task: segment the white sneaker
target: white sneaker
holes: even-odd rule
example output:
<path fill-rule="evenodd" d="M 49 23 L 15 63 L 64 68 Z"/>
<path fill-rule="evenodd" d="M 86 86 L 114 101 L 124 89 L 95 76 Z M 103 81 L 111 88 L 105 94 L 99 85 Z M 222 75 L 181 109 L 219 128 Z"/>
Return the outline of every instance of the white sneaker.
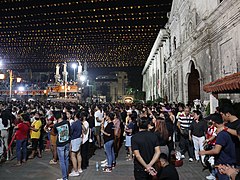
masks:
<path fill-rule="evenodd" d="M 91 139 L 89 139 L 89 142 L 92 143 L 94 141 Z"/>
<path fill-rule="evenodd" d="M 189 162 L 193 162 L 193 158 L 189 158 Z"/>
<path fill-rule="evenodd" d="M 185 159 L 185 155 L 181 155 L 181 159 Z"/>
<path fill-rule="evenodd" d="M 101 160 L 101 164 L 103 164 L 107 163 L 107 159 L 106 159 L 102 161 Z"/>
<path fill-rule="evenodd" d="M 76 172 L 74 171 L 70 173 L 69 176 L 71 177 L 75 177 L 80 175 L 79 172 Z"/>
<path fill-rule="evenodd" d="M 216 180 L 216 177 L 211 174 L 208 176 L 206 176 L 206 179 L 209 180 Z"/>
<path fill-rule="evenodd" d="M 107 162 L 102 164 L 101 163 L 101 167 L 106 167 L 107 166 Z"/>
<path fill-rule="evenodd" d="M 79 173 L 83 173 L 83 170 L 81 169 L 78 170 Z"/>

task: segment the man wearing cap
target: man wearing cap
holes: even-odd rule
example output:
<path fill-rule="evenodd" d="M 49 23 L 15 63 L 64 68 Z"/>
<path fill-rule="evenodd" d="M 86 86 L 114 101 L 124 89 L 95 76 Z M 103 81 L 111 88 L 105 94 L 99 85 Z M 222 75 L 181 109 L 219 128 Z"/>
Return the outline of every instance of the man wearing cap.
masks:
<path fill-rule="evenodd" d="M 200 151 L 199 154 L 202 155 L 216 155 L 215 160 L 215 165 L 217 166 L 220 164 L 230 165 L 230 166 L 235 164 L 236 163 L 236 159 L 235 146 L 230 135 L 230 134 L 225 131 L 220 131 L 217 135 L 216 139 L 216 143 L 214 149 L 208 151 L 204 150 Z M 223 120 L 220 114 L 212 114 L 211 117 L 214 126 L 218 129 L 224 127 Z M 217 176 L 219 180 L 229 180 L 229 178 L 227 175 L 223 174 L 220 173 L 218 169 L 217 174 Z"/>

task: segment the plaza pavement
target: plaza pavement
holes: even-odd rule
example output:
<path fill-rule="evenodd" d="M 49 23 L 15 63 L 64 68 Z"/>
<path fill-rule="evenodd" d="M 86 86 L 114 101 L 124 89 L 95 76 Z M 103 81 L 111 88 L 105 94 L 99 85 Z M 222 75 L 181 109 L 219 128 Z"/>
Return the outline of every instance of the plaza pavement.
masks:
<path fill-rule="evenodd" d="M 49 161 L 51 158 L 51 152 L 43 152 L 43 158 L 36 158 L 32 160 L 28 160 L 26 163 L 19 167 L 14 167 L 15 162 L 16 164 L 16 159 L 0 164 L 0 180 L 26 180 L 30 179 L 39 180 L 55 180 L 61 177 L 61 174 L 59 164 L 55 165 L 49 165 Z M 97 149 L 94 156 L 92 156 L 90 160 L 88 169 L 83 172 L 80 176 L 76 177 L 69 177 L 70 180 L 104 180 L 134 180 L 133 171 L 133 161 L 126 161 L 125 157 L 126 155 L 124 146 L 120 151 L 119 156 L 117 160 L 117 165 L 115 169 L 110 173 L 106 173 L 102 172 L 101 168 L 97 172 L 95 165 L 97 160 L 100 166 L 100 161 L 105 159 L 105 157 L 103 149 Z M 190 163 L 186 160 L 184 160 L 184 164 L 182 167 L 178 167 L 177 170 L 179 172 L 180 180 L 204 180 L 205 176 L 209 174 L 207 170 L 202 173 L 202 167 L 200 163 L 194 162 Z"/>

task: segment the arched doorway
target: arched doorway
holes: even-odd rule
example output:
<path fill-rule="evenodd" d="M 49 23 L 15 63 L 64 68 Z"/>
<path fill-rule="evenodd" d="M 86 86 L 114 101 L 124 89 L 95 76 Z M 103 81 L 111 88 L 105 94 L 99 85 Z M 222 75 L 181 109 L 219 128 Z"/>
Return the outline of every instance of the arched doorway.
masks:
<path fill-rule="evenodd" d="M 200 99 L 200 88 L 199 73 L 197 69 L 195 69 L 195 66 L 193 62 L 192 61 L 191 69 L 191 73 L 189 74 L 188 81 L 188 99 L 189 103 L 193 103 L 193 100 L 198 99 Z"/>

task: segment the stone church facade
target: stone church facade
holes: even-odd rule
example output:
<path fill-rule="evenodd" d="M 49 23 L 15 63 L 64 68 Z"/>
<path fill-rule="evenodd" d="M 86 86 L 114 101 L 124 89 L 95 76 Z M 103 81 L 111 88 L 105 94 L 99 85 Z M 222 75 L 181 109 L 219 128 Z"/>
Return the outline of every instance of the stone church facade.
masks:
<path fill-rule="evenodd" d="M 203 91 L 203 85 L 222 77 L 239 71 L 240 65 L 240 0 L 173 0 L 171 12 L 168 14 L 169 18 L 167 23 L 165 29 L 161 29 L 155 42 L 142 72 L 143 78 L 143 89 L 146 93 L 146 100 L 155 100 L 160 97 L 167 99 L 168 102 L 182 102 L 186 103 L 191 102 L 195 99 L 205 100 L 209 100 L 209 95 Z"/>

